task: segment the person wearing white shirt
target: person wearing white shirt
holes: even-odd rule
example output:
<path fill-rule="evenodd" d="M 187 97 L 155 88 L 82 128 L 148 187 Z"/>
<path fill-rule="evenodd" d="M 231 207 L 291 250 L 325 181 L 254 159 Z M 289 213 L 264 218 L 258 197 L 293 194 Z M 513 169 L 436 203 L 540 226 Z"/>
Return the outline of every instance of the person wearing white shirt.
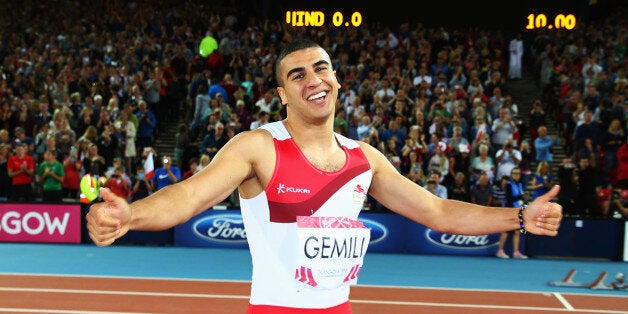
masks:
<path fill-rule="evenodd" d="M 503 148 L 497 151 L 495 157 L 497 164 L 497 177 L 508 176 L 510 175 L 512 169 L 520 164 L 522 157 L 521 152 L 514 147 L 512 140 L 507 140 L 504 144 Z"/>

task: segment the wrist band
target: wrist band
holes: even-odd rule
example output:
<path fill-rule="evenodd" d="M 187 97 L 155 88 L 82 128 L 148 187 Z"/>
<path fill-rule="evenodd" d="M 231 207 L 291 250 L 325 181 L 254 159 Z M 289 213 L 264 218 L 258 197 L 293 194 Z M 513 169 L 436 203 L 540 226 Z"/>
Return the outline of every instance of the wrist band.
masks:
<path fill-rule="evenodd" d="M 527 230 L 525 228 L 525 224 L 523 218 L 523 211 L 527 208 L 527 204 L 524 204 L 520 206 L 518 213 L 518 217 L 520 228 L 519 230 L 521 234 L 526 234 L 527 232 Z"/>

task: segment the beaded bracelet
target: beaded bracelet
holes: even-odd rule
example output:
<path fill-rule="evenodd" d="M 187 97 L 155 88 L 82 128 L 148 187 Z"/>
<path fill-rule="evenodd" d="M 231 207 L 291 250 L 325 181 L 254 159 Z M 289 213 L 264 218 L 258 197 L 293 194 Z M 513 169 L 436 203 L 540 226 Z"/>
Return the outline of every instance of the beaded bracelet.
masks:
<path fill-rule="evenodd" d="M 527 229 L 526 231 L 525 226 L 523 218 L 523 211 L 527 208 L 527 204 L 524 204 L 520 206 L 518 213 L 518 218 L 520 226 L 520 228 L 519 230 L 521 234 L 525 234 L 527 233 Z"/>

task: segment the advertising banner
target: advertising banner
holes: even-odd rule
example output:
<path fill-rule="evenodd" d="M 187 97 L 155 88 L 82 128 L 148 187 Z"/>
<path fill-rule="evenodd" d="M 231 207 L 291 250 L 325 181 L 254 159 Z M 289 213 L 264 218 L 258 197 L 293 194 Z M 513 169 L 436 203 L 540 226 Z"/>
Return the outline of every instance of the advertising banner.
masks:
<path fill-rule="evenodd" d="M 495 234 L 476 236 L 449 235 L 436 232 L 403 217 L 386 213 L 368 213 L 364 212 L 359 215 L 358 219 L 370 232 L 369 252 L 378 252 L 401 253 L 406 252 L 434 254 L 492 255 L 496 253 L 500 234 Z M 233 248 L 248 248 L 244 226 L 241 215 L 239 211 L 220 211 L 208 210 L 192 218 L 186 223 L 175 227 L 174 241 L 176 246 L 220 247 Z"/>
<path fill-rule="evenodd" d="M 472 236 L 468 236 L 442 233 L 429 229 L 422 225 L 414 223 L 409 223 L 407 231 L 407 248 L 408 252 L 430 254 L 448 254 L 471 255 L 493 255 L 497 252 L 500 235 L 500 233 Z M 523 237 L 522 242 L 521 247 L 523 247 Z M 515 236 L 520 236 L 516 233 Z M 508 247 L 513 246 L 509 244 Z"/>
<path fill-rule="evenodd" d="M 62 243 L 80 243 L 81 239 L 81 212 L 79 204 L 46 204 L 26 203 L 22 204 L 8 203 L 0 203 L 0 242 L 39 242 Z"/>
<path fill-rule="evenodd" d="M 194 217 L 185 223 L 175 227 L 174 238 L 175 246 L 198 247 L 212 247 L 235 248 L 248 248 L 248 244 L 245 229 L 240 211 L 215 211 L 210 209 Z"/>

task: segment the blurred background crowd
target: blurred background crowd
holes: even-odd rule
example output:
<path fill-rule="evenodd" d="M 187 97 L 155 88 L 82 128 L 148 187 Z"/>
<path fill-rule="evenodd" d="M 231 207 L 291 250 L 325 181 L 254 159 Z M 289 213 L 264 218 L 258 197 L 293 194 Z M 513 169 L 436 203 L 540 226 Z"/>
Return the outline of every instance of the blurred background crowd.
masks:
<path fill-rule="evenodd" d="M 524 200 L 532 200 L 556 183 L 563 187 L 557 201 L 564 205 L 566 215 L 607 218 L 628 218 L 628 148 L 626 142 L 628 103 L 628 25 L 623 7 L 594 20 L 579 21 L 575 30 L 508 30 L 477 26 L 431 25 L 418 20 L 393 23 L 366 23 L 359 27 L 291 27 L 279 19 L 265 17 L 261 8 L 241 1 L 138 1 L 49 1 L 1 2 L 0 46 L 0 200 L 14 202 L 76 202 L 82 195 L 82 179 L 89 175 L 131 201 L 143 197 L 169 184 L 188 178 L 208 164 L 219 149 L 234 135 L 286 117 L 276 92 L 273 68 L 275 58 L 283 43 L 295 37 L 311 37 L 328 50 L 342 87 L 337 102 L 335 130 L 349 138 L 366 141 L 380 150 L 402 174 L 441 197 L 502 206 L 512 194 L 511 182 L 522 183 Z M 208 37 L 217 43 L 213 51 L 199 54 L 199 43 Z M 368 199 L 364 210 L 387 211 L 373 199 Z M 238 208 L 237 191 L 225 201 L 225 206 Z M 528 83 L 534 92 L 523 97 L 519 88 Z M 146 159 L 152 158 L 156 173 L 150 177 Z"/>

